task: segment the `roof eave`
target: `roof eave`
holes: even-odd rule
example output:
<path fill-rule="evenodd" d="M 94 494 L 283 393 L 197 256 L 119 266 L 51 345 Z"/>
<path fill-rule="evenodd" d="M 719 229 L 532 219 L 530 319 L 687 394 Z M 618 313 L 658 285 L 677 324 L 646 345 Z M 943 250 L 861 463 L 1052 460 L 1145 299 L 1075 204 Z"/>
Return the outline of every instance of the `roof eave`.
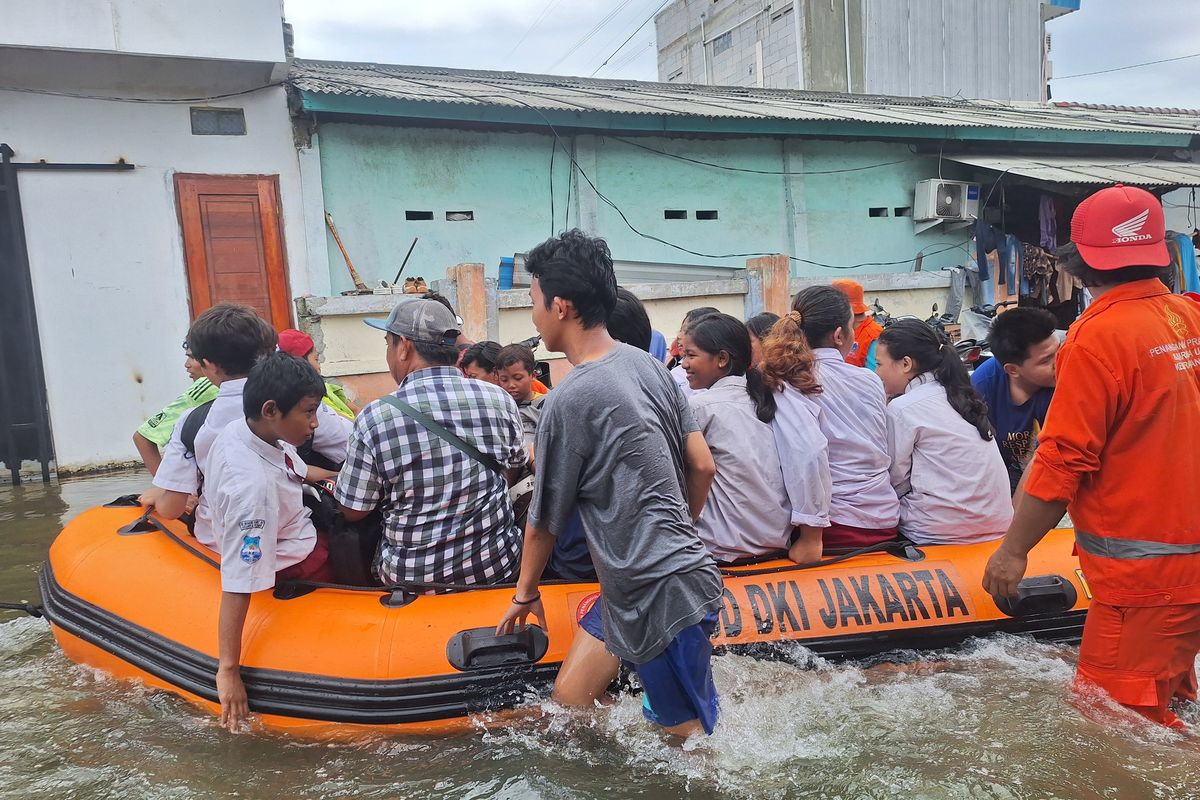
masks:
<path fill-rule="evenodd" d="M 825 138 L 846 138 L 1031 142 L 1188 148 L 1193 138 L 1191 133 L 1061 130 L 883 123 L 690 116 L 581 111 L 557 111 L 463 103 L 425 102 L 373 96 L 329 94 L 300 89 L 299 93 L 305 112 L 383 119 L 412 119 L 427 124 L 453 125 L 459 123 L 544 127 L 630 133 L 686 133 L 764 136 L 805 136 Z"/>

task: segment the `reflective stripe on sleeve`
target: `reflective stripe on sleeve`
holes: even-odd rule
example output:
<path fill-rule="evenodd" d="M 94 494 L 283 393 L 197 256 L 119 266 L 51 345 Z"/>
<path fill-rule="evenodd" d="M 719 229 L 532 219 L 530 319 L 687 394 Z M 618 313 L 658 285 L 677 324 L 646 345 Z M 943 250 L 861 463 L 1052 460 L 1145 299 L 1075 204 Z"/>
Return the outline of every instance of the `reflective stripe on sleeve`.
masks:
<path fill-rule="evenodd" d="M 1122 560 L 1136 560 L 1169 556 L 1186 555 L 1200 553 L 1200 543 L 1187 543 L 1179 544 L 1101 536 L 1077 530 L 1075 535 L 1078 546 L 1090 555 Z"/>

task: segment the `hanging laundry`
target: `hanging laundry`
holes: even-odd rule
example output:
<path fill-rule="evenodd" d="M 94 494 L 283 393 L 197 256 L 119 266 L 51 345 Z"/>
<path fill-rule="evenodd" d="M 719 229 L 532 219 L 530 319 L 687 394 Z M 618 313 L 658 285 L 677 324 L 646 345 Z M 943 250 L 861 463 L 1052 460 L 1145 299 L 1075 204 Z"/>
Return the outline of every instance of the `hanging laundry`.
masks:
<path fill-rule="evenodd" d="M 978 265 L 981 282 L 991 278 L 986 254 L 999 251 L 1000 263 L 1004 263 L 1006 246 L 1004 233 L 983 219 L 977 218 L 974 223 L 973 230 L 976 249 L 976 261 Z"/>
<path fill-rule="evenodd" d="M 1049 195 L 1042 194 L 1039 200 L 1039 243 L 1042 248 L 1052 251 L 1057 248 L 1057 222 L 1054 198 Z"/>
<path fill-rule="evenodd" d="M 1020 271 L 1023 252 L 1023 244 L 1013 235 L 1009 234 L 1005 236 L 1005 245 L 1006 257 L 1004 261 L 1005 268 L 1000 280 L 1007 285 L 1011 294 L 1017 294 L 1020 281 Z"/>

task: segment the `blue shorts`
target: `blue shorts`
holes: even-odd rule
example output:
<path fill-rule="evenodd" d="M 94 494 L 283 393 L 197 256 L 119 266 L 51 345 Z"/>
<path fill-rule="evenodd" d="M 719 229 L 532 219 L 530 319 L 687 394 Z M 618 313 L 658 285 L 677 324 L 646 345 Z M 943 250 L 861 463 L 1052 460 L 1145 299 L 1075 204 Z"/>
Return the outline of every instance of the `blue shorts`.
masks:
<path fill-rule="evenodd" d="M 624 663 L 637 674 L 643 688 L 643 713 L 646 719 L 663 727 L 673 727 L 692 720 L 699 720 L 707 734 L 712 735 L 719 713 L 719 703 L 711 672 L 711 635 L 717 625 L 718 613 L 709 612 L 700 622 L 681 630 L 663 652 L 643 664 Z M 601 600 L 597 599 L 579 620 L 580 627 L 595 638 L 604 641 L 601 617 Z"/>

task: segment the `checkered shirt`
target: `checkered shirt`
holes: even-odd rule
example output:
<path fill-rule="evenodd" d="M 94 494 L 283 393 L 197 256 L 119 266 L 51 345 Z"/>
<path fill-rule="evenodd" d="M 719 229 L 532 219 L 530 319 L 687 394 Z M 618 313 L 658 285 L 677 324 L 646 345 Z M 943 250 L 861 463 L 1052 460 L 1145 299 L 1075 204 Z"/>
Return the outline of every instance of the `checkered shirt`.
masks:
<path fill-rule="evenodd" d="M 347 458 L 336 483 L 335 498 L 346 507 L 357 510 L 382 509 L 384 534 L 375 565 L 376 574 L 386 585 L 405 581 L 494 585 L 514 579 L 518 571 L 522 534 L 515 524 L 505 479 L 379 399 L 369 404 L 357 417 L 349 440 Z M 508 469 L 527 464 L 520 414 L 512 398 L 497 386 L 466 378 L 454 367 L 433 367 L 409 374 L 394 394 Z"/>

